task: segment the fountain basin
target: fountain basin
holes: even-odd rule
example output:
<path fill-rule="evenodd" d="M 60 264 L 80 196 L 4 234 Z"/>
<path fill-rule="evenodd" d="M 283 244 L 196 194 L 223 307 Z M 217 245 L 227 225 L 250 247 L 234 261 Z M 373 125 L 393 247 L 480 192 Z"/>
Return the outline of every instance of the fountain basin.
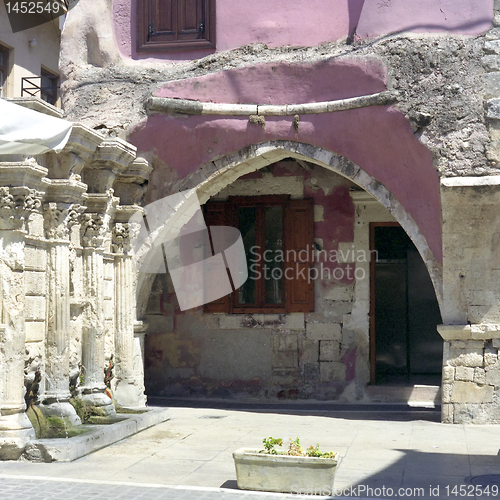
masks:
<path fill-rule="evenodd" d="M 114 423 L 99 425 L 91 425 L 85 424 L 78 426 L 83 432 L 75 437 L 46 439 L 36 439 L 28 442 L 21 459 L 37 462 L 70 462 L 137 433 L 155 425 L 171 419 L 167 408 L 148 408 L 145 412 L 138 414 L 120 414 L 120 420 Z"/>

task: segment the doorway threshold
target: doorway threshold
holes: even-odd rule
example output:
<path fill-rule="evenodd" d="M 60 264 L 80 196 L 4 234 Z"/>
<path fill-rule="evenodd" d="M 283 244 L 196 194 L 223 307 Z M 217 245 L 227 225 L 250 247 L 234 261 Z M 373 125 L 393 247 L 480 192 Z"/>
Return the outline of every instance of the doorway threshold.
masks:
<path fill-rule="evenodd" d="M 413 407 L 418 407 L 435 408 L 441 404 L 441 386 L 437 385 L 411 384 L 406 385 L 393 384 L 389 385 L 373 385 L 369 386 L 365 389 L 365 393 L 372 403 L 405 403 Z"/>

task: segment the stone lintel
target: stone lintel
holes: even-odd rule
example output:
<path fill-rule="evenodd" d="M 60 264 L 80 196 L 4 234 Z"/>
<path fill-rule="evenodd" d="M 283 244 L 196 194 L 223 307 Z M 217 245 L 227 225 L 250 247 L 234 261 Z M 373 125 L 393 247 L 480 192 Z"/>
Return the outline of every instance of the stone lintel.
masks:
<path fill-rule="evenodd" d="M 114 201 L 118 202 L 118 199 L 112 196 L 107 193 L 88 193 L 85 202 L 87 208 L 85 212 L 88 213 L 106 214 L 109 210 L 108 206 L 110 202 L 113 203 Z"/>
<path fill-rule="evenodd" d="M 125 170 L 121 172 L 117 175 L 117 180 L 124 182 L 133 182 L 142 183 L 149 179 L 149 176 L 153 169 L 149 161 L 141 157 L 137 157 L 130 162 Z"/>
<path fill-rule="evenodd" d="M 97 148 L 91 163 L 88 166 L 88 168 L 109 168 L 115 173 L 122 173 L 136 157 L 137 148 L 131 144 L 119 138 L 113 138 L 111 139 L 105 139 Z"/>
<path fill-rule="evenodd" d="M 0 186 L 4 186 L 17 187 L 26 186 L 37 189 L 40 191 L 45 191 L 46 185 L 45 177 L 48 175 L 48 169 L 41 166 L 33 160 L 27 160 L 22 162 L 0 162 Z"/>
<path fill-rule="evenodd" d="M 437 329 L 443 339 L 447 341 L 460 340 L 472 341 L 477 340 L 485 340 L 500 339 L 500 324 L 474 324 L 472 325 L 438 325 Z"/>
<path fill-rule="evenodd" d="M 472 339 L 471 330 L 471 325 L 438 325 L 437 329 L 442 338 L 447 341 L 454 340 L 468 340 Z"/>
<path fill-rule="evenodd" d="M 80 156 L 83 160 L 87 160 L 94 152 L 104 139 L 103 135 L 95 131 L 80 123 L 74 123 L 72 129 L 70 136 L 66 145 L 62 152 L 72 152 Z"/>
<path fill-rule="evenodd" d="M 483 340 L 497 339 L 500 338 L 500 324 L 478 324 L 476 325 L 471 325 L 471 331 L 472 339 Z"/>
<path fill-rule="evenodd" d="M 70 204 L 82 202 L 82 196 L 87 190 L 87 185 L 76 180 L 56 179 L 47 179 L 48 183 L 46 190 L 45 201 L 48 202 L 58 202 Z"/>
<path fill-rule="evenodd" d="M 118 205 L 116 209 L 114 216 L 114 222 L 126 223 L 130 221 L 130 218 L 136 214 L 140 215 L 142 219 L 144 213 L 144 209 L 138 205 Z"/>
<path fill-rule="evenodd" d="M 500 185 L 500 176 L 493 176 L 469 177 L 450 177 L 441 179 L 441 187 L 450 188 L 472 187 L 479 186 L 496 186 Z"/>

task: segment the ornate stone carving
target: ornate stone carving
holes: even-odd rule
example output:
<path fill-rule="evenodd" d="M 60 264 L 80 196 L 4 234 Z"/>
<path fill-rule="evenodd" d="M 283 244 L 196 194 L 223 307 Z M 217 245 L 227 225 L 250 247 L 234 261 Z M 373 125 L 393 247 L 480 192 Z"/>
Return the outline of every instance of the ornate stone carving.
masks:
<path fill-rule="evenodd" d="M 81 222 L 80 218 L 86 207 L 79 204 L 70 204 L 52 202 L 44 204 L 44 222 L 46 234 L 46 237 L 50 239 L 68 239 L 71 227 Z"/>
<path fill-rule="evenodd" d="M 24 187 L 18 187 L 14 188 L 6 187 L 0 187 L 0 229 L 21 229 L 25 220 L 29 216 L 29 212 L 39 209 L 41 205 L 43 194 L 37 190 Z"/>
<path fill-rule="evenodd" d="M 104 217 L 102 214 L 88 213 L 83 213 L 81 220 L 81 235 L 83 246 L 96 248 L 102 245 L 104 240 Z"/>
<path fill-rule="evenodd" d="M 40 208 L 43 196 L 43 193 L 39 192 L 34 189 L 29 189 L 27 193 L 23 195 L 24 194 L 19 194 L 16 199 L 16 203 L 20 207 L 22 203 L 22 211 L 31 211 L 36 210 Z"/>
<path fill-rule="evenodd" d="M 14 197 L 11 195 L 8 187 L 0 187 L 0 210 L 13 210 L 15 207 Z"/>
<path fill-rule="evenodd" d="M 46 237 L 49 239 L 68 239 L 68 217 L 69 211 L 67 205 L 65 205 L 53 202 L 44 204 L 44 222 Z"/>
<path fill-rule="evenodd" d="M 121 254 L 128 253 L 131 248 L 131 237 L 130 230 L 132 229 L 128 223 L 116 223 L 113 228 L 112 239 L 112 250 L 114 253 Z"/>
<path fill-rule="evenodd" d="M 68 214 L 68 226 L 70 229 L 75 225 L 80 223 L 81 221 L 81 216 L 84 211 L 85 211 L 86 207 L 82 205 L 78 204 L 75 204 L 71 206 L 71 207 Z"/>

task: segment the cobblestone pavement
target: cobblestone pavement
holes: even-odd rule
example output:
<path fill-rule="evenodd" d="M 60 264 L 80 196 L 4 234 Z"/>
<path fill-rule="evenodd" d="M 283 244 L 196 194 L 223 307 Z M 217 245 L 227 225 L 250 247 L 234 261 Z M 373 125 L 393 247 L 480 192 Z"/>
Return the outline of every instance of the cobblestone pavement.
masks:
<path fill-rule="evenodd" d="M 191 487 L 111 482 L 102 482 L 87 480 L 70 479 L 66 480 L 35 477 L 4 476 L 0 478 L 0 498 L 7 500 L 89 500 L 102 499 L 125 500 L 145 499 L 150 500 L 247 500 L 251 499 L 260 500 L 286 500 L 297 499 L 297 495 L 289 495 L 273 493 L 234 491 L 215 488 Z"/>

